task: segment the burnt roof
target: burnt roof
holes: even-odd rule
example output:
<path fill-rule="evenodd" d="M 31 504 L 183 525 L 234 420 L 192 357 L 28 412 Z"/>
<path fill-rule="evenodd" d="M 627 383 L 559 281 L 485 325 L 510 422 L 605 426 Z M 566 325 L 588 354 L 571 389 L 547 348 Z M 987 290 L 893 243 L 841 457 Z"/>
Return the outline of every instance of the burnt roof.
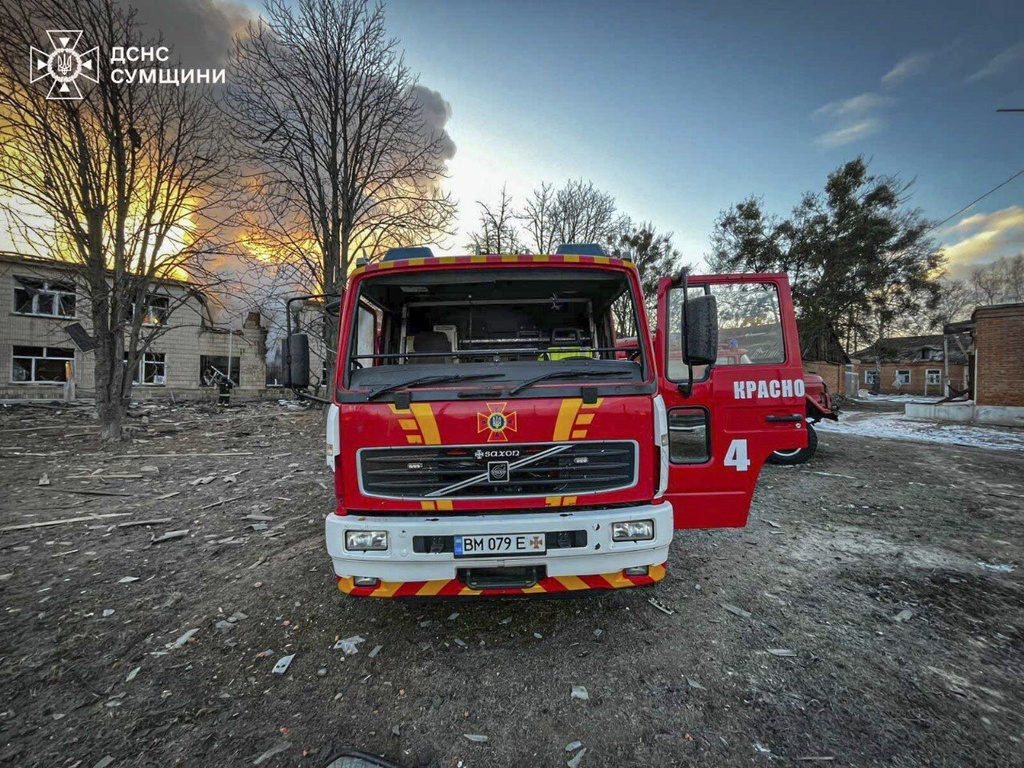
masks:
<path fill-rule="evenodd" d="M 853 353 L 854 358 L 871 361 L 880 358 L 881 362 L 899 363 L 932 362 L 943 362 L 943 344 L 944 336 L 940 334 L 884 338 L 865 348 Z M 965 356 L 954 340 L 950 338 L 949 349 L 949 362 L 955 364 L 966 364 Z M 967 349 L 972 341 L 969 333 L 951 334 L 959 337 L 962 347 Z"/>

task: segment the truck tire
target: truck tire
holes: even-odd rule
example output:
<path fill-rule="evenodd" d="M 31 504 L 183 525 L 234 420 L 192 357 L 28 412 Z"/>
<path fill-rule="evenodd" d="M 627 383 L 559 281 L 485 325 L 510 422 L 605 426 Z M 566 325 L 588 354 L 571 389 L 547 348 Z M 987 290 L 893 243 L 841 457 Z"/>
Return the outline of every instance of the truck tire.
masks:
<path fill-rule="evenodd" d="M 807 421 L 808 445 L 806 448 L 790 450 L 785 450 L 773 452 L 768 458 L 769 463 L 777 465 L 798 465 L 806 462 L 812 458 L 816 451 L 818 441 L 815 429 L 811 423 Z"/>

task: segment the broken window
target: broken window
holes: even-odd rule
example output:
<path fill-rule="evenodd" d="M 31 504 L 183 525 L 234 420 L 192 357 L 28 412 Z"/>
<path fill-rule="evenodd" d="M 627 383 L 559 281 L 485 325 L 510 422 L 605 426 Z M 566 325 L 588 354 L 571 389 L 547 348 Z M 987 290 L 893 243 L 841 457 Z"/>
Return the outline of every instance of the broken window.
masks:
<path fill-rule="evenodd" d="M 169 312 L 169 298 L 166 296 L 148 295 L 142 308 L 144 313 L 143 320 L 143 325 L 156 326 L 161 326 L 166 323 Z M 134 319 L 134 305 L 129 313 L 131 319 Z"/>
<path fill-rule="evenodd" d="M 926 384 L 931 385 L 941 385 L 941 376 L 942 372 L 941 369 L 926 369 Z"/>
<path fill-rule="evenodd" d="M 878 375 L 879 375 L 877 370 L 871 369 L 864 372 L 865 383 L 871 385 L 875 384 L 878 380 Z"/>
<path fill-rule="evenodd" d="M 18 383 L 61 383 L 68 381 L 69 365 L 74 362 L 74 350 L 65 348 L 18 346 L 13 346 L 11 382 Z"/>
<path fill-rule="evenodd" d="M 240 386 L 240 358 L 236 356 L 232 357 L 202 355 L 200 359 L 200 382 L 201 386 L 215 387 L 226 378 L 230 380 L 235 387 Z"/>
<path fill-rule="evenodd" d="M 166 385 L 166 359 L 164 353 L 156 353 L 146 352 L 139 361 L 133 373 L 133 383 L 145 385 Z M 127 364 L 128 354 L 125 358 Z"/>
<path fill-rule="evenodd" d="M 22 314 L 70 318 L 75 317 L 76 300 L 75 287 L 73 282 L 42 279 L 15 277 L 14 312 Z"/>
<path fill-rule="evenodd" d="M 911 371 L 908 369 L 901 369 L 896 371 L 895 381 L 894 383 L 899 386 L 908 385 L 911 383 Z"/>

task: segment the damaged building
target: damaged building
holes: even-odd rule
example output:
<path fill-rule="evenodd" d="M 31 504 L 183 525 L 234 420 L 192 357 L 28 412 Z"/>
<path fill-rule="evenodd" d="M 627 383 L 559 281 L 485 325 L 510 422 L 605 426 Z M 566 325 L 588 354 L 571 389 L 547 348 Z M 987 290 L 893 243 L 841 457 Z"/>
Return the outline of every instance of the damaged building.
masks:
<path fill-rule="evenodd" d="M 88 307 L 73 268 L 47 260 L 11 253 L 0 253 L 0 397 L 5 400 L 88 398 L 94 394 L 94 360 L 88 344 L 91 325 Z M 215 397 L 220 376 L 231 378 L 237 397 L 260 397 L 266 392 L 266 334 L 259 313 L 250 312 L 238 329 L 216 322 L 216 309 L 209 297 L 191 283 L 174 280 L 156 280 L 146 302 L 143 326 L 156 336 L 134 372 L 133 399 L 165 397 L 192 399 Z"/>

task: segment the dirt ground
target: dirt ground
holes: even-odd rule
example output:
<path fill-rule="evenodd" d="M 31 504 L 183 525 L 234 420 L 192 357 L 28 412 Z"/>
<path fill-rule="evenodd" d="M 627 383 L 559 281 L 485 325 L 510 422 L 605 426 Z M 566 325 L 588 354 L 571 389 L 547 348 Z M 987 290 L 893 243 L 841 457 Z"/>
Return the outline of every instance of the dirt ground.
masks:
<path fill-rule="evenodd" d="M 0 528 L 64 519 L 81 521 L 0 533 L 0 764 L 21 766 L 322 765 L 333 751 L 347 745 L 385 756 L 403 766 L 562 766 L 575 755 L 565 745 L 579 740 L 586 749 L 580 767 L 669 765 L 1020 766 L 1024 730 L 1024 453 L 822 433 L 818 457 L 803 468 L 766 467 L 746 530 L 678 533 L 665 581 L 655 587 L 578 598 L 415 603 L 345 599 L 336 591 L 322 540 L 322 519 L 331 507 L 320 412 L 262 403 L 218 412 L 211 406 L 139 408 L 129 444 L 103 448 L 86 409 L 5 408 L 0 413 Z M 364 639 L 353 656 L 332 648 L 336 640 L 357 635 Z M 278 658 L 296 654 L 285 675 L 270 672 Z M 586 686 L 590 700 L 571 699 L 572 686 Z M 675 612 L 669 616 L 647 602 L 652 596 Z M 188 534 L 156 543 L 153 538 L 184 529 Z"/>

